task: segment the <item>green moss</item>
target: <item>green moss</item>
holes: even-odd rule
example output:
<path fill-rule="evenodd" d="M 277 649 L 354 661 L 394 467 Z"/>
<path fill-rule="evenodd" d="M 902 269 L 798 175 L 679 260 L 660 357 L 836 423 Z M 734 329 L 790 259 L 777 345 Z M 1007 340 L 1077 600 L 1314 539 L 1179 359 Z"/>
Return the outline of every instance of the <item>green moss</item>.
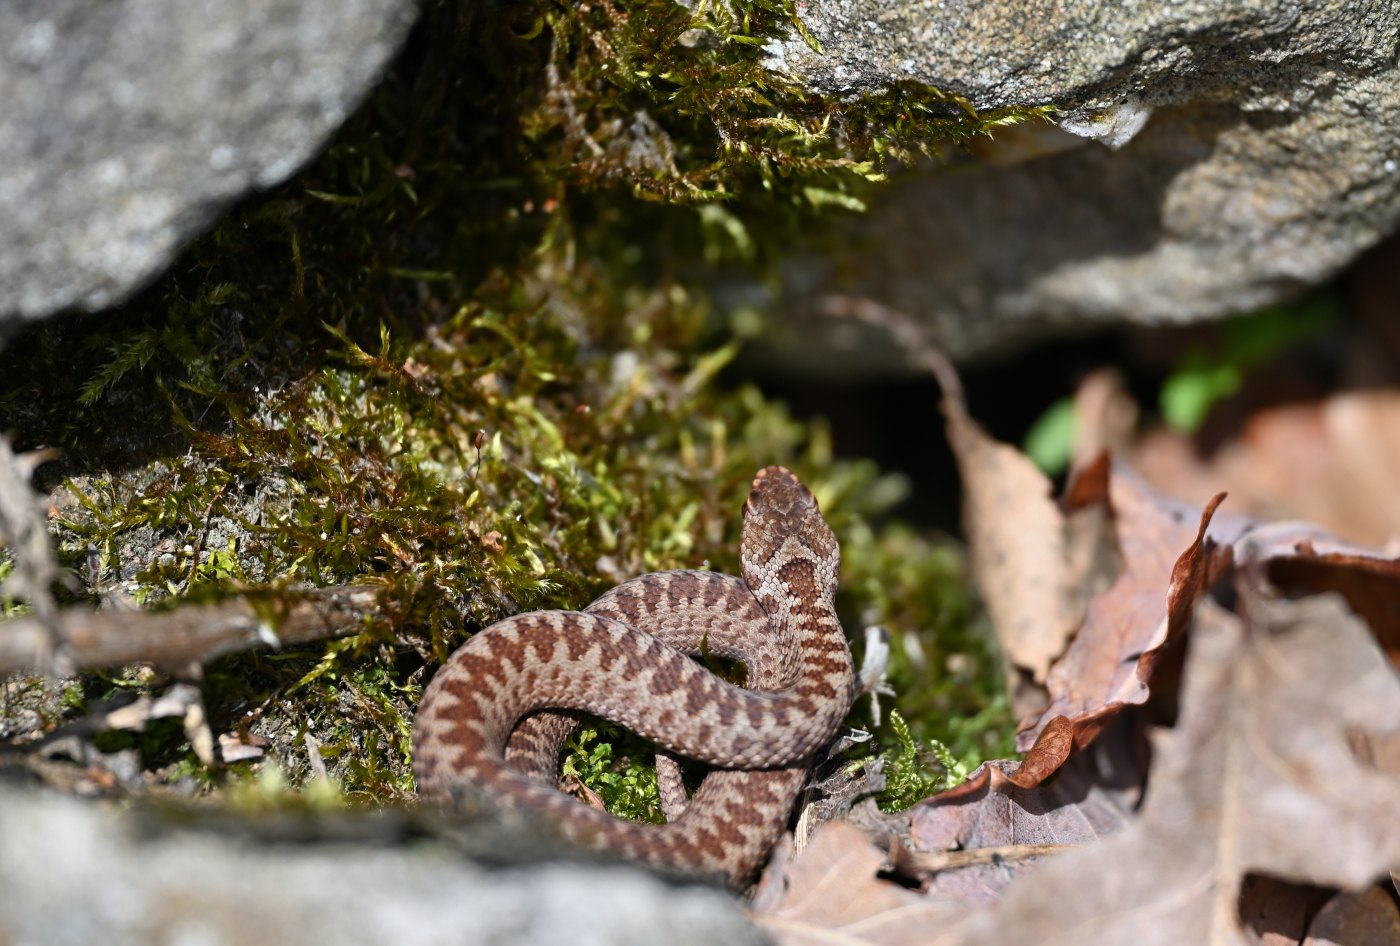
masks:
<path fill-rule="evenodd" d="M 564 746 L 560 775 L 567 785 L 571 779 L 576 779 L 600 796 L 611 814 L 662 825 L 666 819 L 661 809 L 654 762 L 655 746 L 605 720 L 595 720 L 581 728 Z"/>
<path fill-rule="evenodd" d="M 890 727 L 898 743 L 896 747 L 886 752 L 884 772 L 887 777 L 887 787 L 879 797 L 879 805 L 886 811 L 902 810 L 933 794 L 947 789 L 961 782 L 975 766 L 957 758 L 945 744 L 936 739 L 927 739 L 927 746 L 921 746 L 913 735 L 908 725 L 897 710 L 890 713 Z"/>
<path fill-rule="evenodd" d="M 880 621 L 894 629 L 891 674 L 915 739 L 940 738 L 964 761 L 1009 748 L 1010 720 L 970 602 L 959 551 L 882 520 L 904 487 L 868 462 L 835 461 L 825 427 L 796 421 L 754 387 L 720 388 L 715 378 L 738 350 L 697 287 L 712 264 L 741 259 L 760 270 L 818 216 L 855 209 L 891 158 L 901 161 L 1030 112 L 978 115 L 930 89 L 900 88 L 856 102 L 825 102 L 760 69 L 761 44 L 794 23 L 785 1 L 685 7 L 670 3 L 461 3 L 438 0 L 383 84 L 313 165 L 285 186 L 247 202 L 190 247 L 162 279 L 118 312 L 44 322 L 8 348 L 0 383 L 0 426 L 18 431 L 20 446 L 61 445 L 67 456 L 40 473 L 72 494 L 55 521 L 62 560 L 84 586 L 75 598 L 159 605 L 251 588 L 273 595 L 292 583 L 372 582 L 384 589 L 384 616 L 345 640 L 226 659 L 208 669 L 204 688 L 213 729 L 264 734 L 280 778 L 295 787 L 308 777 L 307 733 L 349 798 L 386 802 L 411 795 L 411 720 L 426 672 L 476 629 L 521 610 L 580 607 L 619 579 L 659 569 L 690 566 L 736 572 L 740 505 L 755 469 L 775 461 L 794 467 L 815 492 L 842 542 L 846 565 L 840 607 L 849 628 Z M 576 740 L 565 763 L 622 814 L 655 818 L 647 754 L 602 724 Z M 241 783 L 255 766 L 205 773 L 174 727 L 160 727 L 138 745 L 163 778 Z M 95 699 L 164 685 L 150 674 L 84 675 L 63 712 L 70 716 Z M 677 43 L 687 30 L 706 30 L 720 42 Z"/>
<path fill-rule="evenodd" d="M 16 600 L 13 596 L 0 591 L 0 614 L 7 618 L 29 613 L 31 609 L 24 602 Z M 14 560 L 6 549 L 0 560 L 0 589 L 4 588 L 14 569 Z"/>
<path fill-rule="evenodd" d="M 878 624 L 890 629 L 889 680 L 896 692 L 895 707 L 907 722 L 914 740 L 943 742 L 969 769 L 989 758 L 1008 758 L 1014 753 L 1014 720 L 1006 700 L 999 665 L 987 648 L 991 632 L 970 594 L 963 550 L 946 539 L 930 539 L 897 522 L 873 529 L 867 513 L 840 530 L 843 558 L 842 585 L 838 600 L 844 624 L 854 637 L 857 628 Z M 903 743 L 891 719 L 878 733 L 882 745 L 895 750 Z M 868 697 L 857 701 L 856 712 L 861 719 L 868 719 Z"/>

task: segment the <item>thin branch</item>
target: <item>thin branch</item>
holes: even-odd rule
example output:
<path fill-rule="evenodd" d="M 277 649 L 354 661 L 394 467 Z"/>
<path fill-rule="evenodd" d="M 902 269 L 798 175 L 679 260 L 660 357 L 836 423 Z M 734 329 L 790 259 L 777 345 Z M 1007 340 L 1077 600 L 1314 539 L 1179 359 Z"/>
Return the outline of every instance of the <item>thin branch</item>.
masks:
<path fill-rule="evenodd" d="M 263 644 L 275 647 L 355 634 L 366 627 L 366 620 L 379 613 L 377 585 L 357 585 L 285 594 L 276 598 L 250 594 L 211 605 L 187 605 L 168 612 L 104 611 L 76 608 L 56 612 L 48 623 L 29 616 L 0 622 L 0 673 L 23 669 L 47 669 L 52 648 L 74 669 L 121 666 L 142 661 L 176 673 L 198 677 L 200 667 L 216 658 Z"/>
<path fill-rule="evenodd" d="M 907 854 L 901 865 L 921 873 L 933 873 L 976 865 L 992 864 L 1001 861 L 1017 861 L 1040 856 L 1056 854 L 1075 849 L 1082 845 L 1054 844 L 1026 844 L 921 854 Z"/>
<path fill-rule="evenodd" d="M 818 310 L 827 316 L 853 318 L 884 329 L 914 358 L 918 366 L 935 376 L 943 391 L 945 400 L 955 406 L 960 413 L 966 413 L 964 392 L 957 372 L 948 356 L 930 342 L 924 329 L 909 315 L 871 299 L 837 295 L 822 296 Z"/>
<path fill-rule="evenodd" d="M 28 483 L 37 465 L 54 456 L 55 451 L 38 451 L 21 455 L 13 454 L 8 436 L 0 435 L 0 544 L 9 546 L 14 558 L 13 572 L 5 585 L 4 592 L 26 600 L 35 616 L 30 620 L 39 632 L 35 664 L 47 671 L 54 669 L 54 626 L 57 610 L 50 588 L 63 574 L 54 556 L 42 504 Z"/>

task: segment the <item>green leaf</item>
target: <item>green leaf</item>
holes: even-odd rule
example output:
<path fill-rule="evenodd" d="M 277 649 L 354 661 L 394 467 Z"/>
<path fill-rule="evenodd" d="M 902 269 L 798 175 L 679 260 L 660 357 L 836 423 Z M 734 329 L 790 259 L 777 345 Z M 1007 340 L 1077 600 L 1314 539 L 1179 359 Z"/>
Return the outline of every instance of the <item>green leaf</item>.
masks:
<path fill-rule="evenodd" d="M 1022 450 L 1046 476 L 1058 476 L 1067 469 L 1072 458 L 1077 428 L 1077 420 L 1073 398 L 1065 397 L 1052 404 L 1034 423 L 1024 439 Z"/>
<path fill-rule="evenodd" d="M 1243 379 L 1240 368 L 1228 364 L 1215 367 L 1197 367 L 1178 370 L 1164 382 L 1159 398 L 1159 407 L 1164 421 L 1175 431 L 1185 434 L 1193 433 L 1201 426 L 1211 409 L 1218 401 L 1235 393 L 1240 389 Z"/>

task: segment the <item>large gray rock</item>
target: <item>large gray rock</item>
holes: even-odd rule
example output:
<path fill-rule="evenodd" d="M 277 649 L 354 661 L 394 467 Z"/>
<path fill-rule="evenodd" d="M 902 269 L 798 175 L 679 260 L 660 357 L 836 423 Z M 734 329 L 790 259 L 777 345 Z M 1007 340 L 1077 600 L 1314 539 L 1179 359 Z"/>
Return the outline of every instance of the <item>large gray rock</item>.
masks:
<path fill-rule="evenodd" d="M 277 185 L 310 159 L 377 80 L 417 15 L 415 0 L 10 0 L 0 6 L 0 330 L 16 319 L 34 319 L 68 307 L 95 310 L 119 302 L 164 268 L 186 241 L 240 195 Z"/>
<path fill-rule="evenodd" d="M 125 819 L 70 797 L 26 792 L 0 785 L 0 942 L 54 946 L 169 944 L 252 946 L 333 943 L 343 946 L 458 946 L 699 946 L 718 943 L 753 946 L 766 941 L 729 896 L 714 888 L 672 886 L 640 870 L 617 865 L 544 864 L 491 870 L 426 844 L 405 850 L 352 844 L 260 844 L 206 832 L 176 830 L 143 837 Z"/>
<path fill-rule="evenodd" d="M 817 280 L 818 287 L 870 295 L 919 316 L 955 354 L 976 354 L 1046 331 L 1126 320 L 1153 325 L 1211 318 L 1276 302 L 1326 280 L 1400 222 L 1400 74 L 1396 61 L 1400 6 L 1391 0 L 1075 0 L 1054 4 L 1030 0 L 841 0 L 800 5 L 804 21 L 826 48 L 819 56 L 799 40 L 771 45 L 772 63 L 828 94 L 850 95 L 913 79 L 963 94 L 982 110 L 1011 104 L 1054 105 L 1059 127 L 1005 132 L 997 164 L 906 179 L 884 194 L 856 228 L 865 242 L 841 268 L 848 281 Z"/>

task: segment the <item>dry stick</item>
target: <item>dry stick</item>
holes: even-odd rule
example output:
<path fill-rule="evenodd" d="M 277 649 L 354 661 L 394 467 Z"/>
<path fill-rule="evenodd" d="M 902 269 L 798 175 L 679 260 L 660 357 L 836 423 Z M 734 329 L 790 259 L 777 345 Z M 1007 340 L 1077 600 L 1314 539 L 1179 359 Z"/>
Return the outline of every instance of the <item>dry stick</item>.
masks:
<path fill-rule="evenodd" d="M 1055 844 L 1026 844 L 920 854 L 908 854 L 903 863 L 913 870 L 926 873 L 932 873 L 975 865 L 990 864 L 1000 861 L 1012 861 L 1065 852 L 1081 845 Z"/>
<path fill-rule="evenodd" d="M 601 811 L 607 811 L 605 802 L 599 794 L 588 786 L 577 776 L 571 774 L 564 781 L 564 787 L 566 791 L 574 793 L 589 805 L 594 808 Z"/>
<path fill-rule="evenodd" d="M 884 329 L 915 358 L 919 366 L 934 376 L 942 389 L 945 401 L 953 405 L 961 413 L 966 413 L 965 398 L 959 375 L 947 355 L 930 343 L 924 330 L 913 318 L 904 313 L 870 299 L 828 294 L 822 298 L 819 308 L 827 316 L 854 318 Z"/>
<path fill-rule="evenodd" d="M 382 585 L 358 585 L 299 592 L 285 598 L 241 597 L 210 605 L 189 605 L 168 612 L 102 611 L 76 607 L 54 613 L 48 627 L 36 618 L 22 617 L 0 622 L 0 673 L 23 669 L 45 669 L 53 644 L 74 668 L 116 667 L 144 661 L 173 672 L 197 676 L 202 665 L 221 656 L 265 644 L 280 646 L 353 634 L 366 628 L 365 619 L 379 613 L 378 598 Z"/>
<path fill-rule="evenodd" d="M 36 658 L 33 665 L 47 671 L 55 669 L 56 633 L 54 629 L 57 610 L 51 591 L 52 584 L 61 578 L 62 572 L 55 560 L 43 510 L 28 482 L 37 466 L 55 455 L 55 451 L 40 451 L 19 455 L 13 453 L 8 435 L 0 435 L 0 544 L 8 545 L 13 555 L 14 567 L 5 590 L 27 600 L 34 615 L 30 620 L 38 630 Z"/>

